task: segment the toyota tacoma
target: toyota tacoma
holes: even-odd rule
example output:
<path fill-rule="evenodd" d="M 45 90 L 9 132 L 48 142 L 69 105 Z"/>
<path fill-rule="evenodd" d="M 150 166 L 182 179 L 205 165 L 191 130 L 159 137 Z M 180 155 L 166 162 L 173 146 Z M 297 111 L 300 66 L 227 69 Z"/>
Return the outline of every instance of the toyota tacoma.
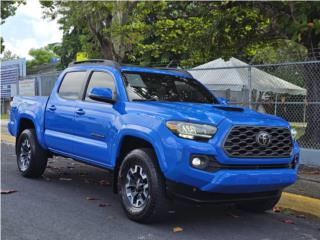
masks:
<path fill-rule="evenodd" d="M 176 69 L 161 69 L 121 65 L 110 60 L 88 60 L 72 63 L 59 77 L 49 97 L 14 97 L 12 104 L 8 126 L 10 133 L 16 137 L 16 150 L 18 169 L 24 177 L 37 178 L 44 173 L 48 158 L 57 155 L 66 157 L 109 170 L 113 173 L 113 191 L 118 193 L 124 210 L 130 219 L 140 222 L 154 221 L 167 212 L 171 200 L 177 198 L 199 203 L 233 203 L 245 210 L 262 212 L 273 208 L 280 198 L 283 189 L 296 181 L 299 161 L 299 149 L 294 137 L 295 133 L 286 120 L 276 116 L 259 113 L 247 108 L 228 104 L 224 99 L 216 97 L 203 85 L 186 72 Z"/>

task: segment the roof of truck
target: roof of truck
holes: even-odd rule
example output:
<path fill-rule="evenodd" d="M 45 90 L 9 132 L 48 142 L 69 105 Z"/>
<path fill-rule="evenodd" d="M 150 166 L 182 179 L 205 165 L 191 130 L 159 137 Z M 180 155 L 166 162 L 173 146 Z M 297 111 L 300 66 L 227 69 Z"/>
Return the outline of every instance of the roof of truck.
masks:
<path fill-rule="evenodd" d="M 99 59 L 89 59 L 91 60 L 86 60 L 73 62 L 69 64 L 69 67 L 82 66 L 93 66 L 91 65 L 100 66 L 104 66 L 116 68 L 122 72 L 126 71 L 129 72 L 146 72 L 151 73 L 166 74 L 184 77 L 192 77 L 192 75 L 188 72 L 182 69 L 174 68 L 160 68 L 162 67 L 156 68 L 146 67 L 130 65 L 122 65 L 119 63 L 111 60 Z"/>

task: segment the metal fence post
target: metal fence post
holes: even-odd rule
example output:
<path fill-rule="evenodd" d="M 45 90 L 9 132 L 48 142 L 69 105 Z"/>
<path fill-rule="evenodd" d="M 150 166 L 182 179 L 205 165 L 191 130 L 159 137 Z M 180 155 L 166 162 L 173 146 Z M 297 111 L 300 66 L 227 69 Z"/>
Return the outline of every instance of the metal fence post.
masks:
<path fill-rule="evenodd" d="M 275 104 L 274 115 L 277 115 L 277 106 L 278 98 L 278 94 L 276 94 L 275 99 Z"/>
<path fill-rule="evenodd" d="M 248 104 L 249 102 L 249 108 L 252 108 L 252 77 L 251 73 L 252 69 L 251 65 L 249 65 L 248 70 L 248 83 L 249 91 L 248 95 L 249 99 Z"/>
<path fill-rule="evenodd" d="M 38 89 L 39 87 L 38 92 L 39 96 L 40 96 L 44 95 L 41 93 L 43 93 L 42 88 L 42 78 L 40 75 L 38 78 L 37 76 L 38 85 Z"/>
<path fill-rule="evenodd" d="M 306 96 L 303 103 L 303 123 L 307 122 L 306 121 L 306 115 L 307 101 Z"/>
<path fill-rule="evenodd" d="M 18 78 L 17 82 L 16 83 L 16 96 L 19 96 L 20 94 L 19 83 L 21 79 L 22 78 Z"/>

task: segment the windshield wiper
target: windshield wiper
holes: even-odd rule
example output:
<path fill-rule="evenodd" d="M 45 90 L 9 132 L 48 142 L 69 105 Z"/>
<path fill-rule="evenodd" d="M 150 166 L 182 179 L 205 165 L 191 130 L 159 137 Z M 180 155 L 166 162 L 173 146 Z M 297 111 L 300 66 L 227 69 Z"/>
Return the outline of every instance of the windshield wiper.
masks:
<path fill-rule="evenodd" d="M 140 102 L 147 101 L 158 101 L 155 99 L 132 99 L 132 101 Z"/>

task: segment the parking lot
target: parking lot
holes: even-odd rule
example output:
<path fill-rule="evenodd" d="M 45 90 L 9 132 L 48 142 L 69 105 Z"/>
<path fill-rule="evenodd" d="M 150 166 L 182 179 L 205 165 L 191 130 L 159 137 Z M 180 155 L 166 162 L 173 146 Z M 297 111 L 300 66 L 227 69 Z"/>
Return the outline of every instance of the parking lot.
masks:
<path fill-rule="evenodd" d="M 18 191 L 10 194 L 2 194 L 1 202 L 2 208 L 2 239 L 28 239 L 32 240 L 39 239 L 109 239 L 136 239 L 140 240 L 149 239 L 311 239 L 320 239 L 320 221 L 315 218 L 288 211 L 276 212 L 271 212 L 264 214 L 251 214 L 236 209 L 232 206 L 193 206 L 181 203 L 174 204 L 165 221 L 150 225 L 144 225 L 132 222 L 126 218 L 116 195 L 112 194 L 108 172 L 95 168 L 67 159 L 61 158 L 50 159 L 47 169 L 42 179 L 29 179 L 23 178 L 19 175 L 16 165 L 13 145 L 3 143 L 1 159 L 2 175 L 2 189 Z"/>

